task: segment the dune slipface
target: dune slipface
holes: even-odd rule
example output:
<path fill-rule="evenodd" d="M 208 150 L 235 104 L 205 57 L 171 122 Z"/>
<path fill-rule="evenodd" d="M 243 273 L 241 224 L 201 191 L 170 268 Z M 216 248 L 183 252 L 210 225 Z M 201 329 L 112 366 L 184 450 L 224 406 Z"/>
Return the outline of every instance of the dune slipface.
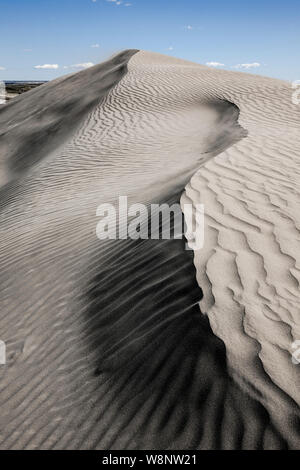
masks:
<path fill-rule="evenodd" d="M 7 364 L 0 367 L 0 398 L 1 408 L 0 445 L 2 449 L 266 449 L 296 448 L 299 443 L 299 367 L 291 361 L 291 345 L 299 336 L 297 244 L 299 239 L 297 176 L 297 149 L 299 145 L 299 110 L 291 103 L 290 90 L 285 82 L 233 72 L 217 71 L 192 63 L 146 52 L 126 51 L 103 64 L 39 87 L 4 106 L 0 111 L 1 177 L 1 232 L 0 252 L 1 304 L 0 332 L 7 347 Z M 130 203 L 205 203 L 205 241 L 203 249 L 193 253 L 185 249 L 185 240 L 97 240 L 97 207 L 104 202 L 117 206 L 119 196 L 127 195 Z"/>

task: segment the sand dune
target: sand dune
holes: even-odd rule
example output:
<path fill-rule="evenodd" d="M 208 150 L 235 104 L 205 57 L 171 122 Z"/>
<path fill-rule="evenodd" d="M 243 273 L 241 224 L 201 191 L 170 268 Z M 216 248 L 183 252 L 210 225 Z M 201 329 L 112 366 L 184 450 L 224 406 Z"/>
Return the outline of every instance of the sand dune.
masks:
<path fill-rule="evenodd" d="M 249 133 L 247 137 L 203 166 L 193 177 L 187 187 L 182 200 L 201 201 L 205 206 L 205 248 L 195 253 L 195 263 L 197 270 L 197 279 L 204 293 L 201 310 L 207 313 L 214 333 L 224 341 L 230 366 L 234 377 L 264 404 L 279 427 L 286 427 L 286 433 L 291 436 L 297 427 L 299 416 L 300 392 L 299 367 L 292 363 L 293 343 L 300 338 L 299 295 L 300 265 L 299 252 L 299 216 L 300 200 L 299 187 L 300 109 L 292 103 L 290 85 L 280 81 L 241 74 L 234 74 L 220 71 L 218 79 L 210 82 L 225 99 L 229 99 L 240 108 L 239 124 Z M 296 432 L 294 444 L 299 446 L 299 437 Z"/>
<path fill-rule="evenodd" d="M 288 83 L 234 72 L 216 71 L 203 66 L 147 52 L 125 51 L 106 63 L 47 84 L 16 99 L 0 109 L 1 215 L 0 272 L 1 279 L 0 336 L 7 344 L 8 364 L 0 369 L 0 399 L 1 407 L 0 448 L 7 449 L 184 449 L 295 448 L 299 443 L 299 367 L 291 362 L 291 342 L 300 337 L 299 326 L 297 252 L 299 229 L 297 206 L 297 150 L 299 142 L 299 110 L 291 102 Z M 205 247 L 194 254 L 185 250 L 183 240 L 133 240 L 99 241 L 96 236 L 96 209 L 100 203 L 117 203 L 119 195 L 127 195 L 130 202 L 145 203 L 201 202 L 205 204 Z"/>

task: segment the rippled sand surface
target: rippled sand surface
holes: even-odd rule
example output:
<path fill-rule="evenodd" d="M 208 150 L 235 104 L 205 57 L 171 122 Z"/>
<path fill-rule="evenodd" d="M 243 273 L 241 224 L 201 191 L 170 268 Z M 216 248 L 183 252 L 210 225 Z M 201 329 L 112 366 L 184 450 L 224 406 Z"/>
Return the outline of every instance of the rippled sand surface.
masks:
<path fill-rule="evenodd" d="M 241 73 L 222 71 L 144 51 L 125 51 L 104 64 L 44 85 L 15 99 L 0 109 L 0 159 L 1 209 L 0 274 L 1 280 L 0 313 L 0 338 L 7 343 L 7 364 L 0 367 L 0 397 L 1 409 L 0 448 L 5 449 L 268 449 L 299 448 L 299 365 L 291 363 L 292 343 L 300 338 L 299 323 L 299 136 L 300 111 L 291 101 L 291 90 L 286 82 Z M 108 202 L 117 206 L 119 196 L 127 195 L 129 203 L 188 203 L 205 205 L 205 247 L 194 253 L 185 249 L 185 240 L 97 240 L 97 206 Z"/>

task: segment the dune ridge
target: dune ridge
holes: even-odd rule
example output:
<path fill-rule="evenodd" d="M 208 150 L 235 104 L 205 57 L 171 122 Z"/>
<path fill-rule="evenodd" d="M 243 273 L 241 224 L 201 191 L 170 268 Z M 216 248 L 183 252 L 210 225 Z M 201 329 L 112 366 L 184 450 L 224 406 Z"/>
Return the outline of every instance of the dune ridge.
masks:
<path fill-rule="evenodd" d="M 289 396 L 291 389 L 273 385 L 272 394 L 265 374 L 253 366 L 253 348 L 241 349 L 246 359 L 238 357 L 228 334 L 228 321 L 219 327 L 220 304 L 214 305 L 215 287 L 221 283 L 217 273 L 232 266 L 220 258 L 218 271 L 209 260 L 216 247 L 221 250 L 210 219 L 217 219 L 218 202 L 210 201 L 208 189 L 203 195 L 201 178 L 227 154 L 232 159 L 237 148 L 247 148 L 256 125 L 254 107 L 246 99 L 247 109 L 241 99 L 257 89 L 257 102 L 260 91 L 272 93 L 276 87 L 287 95 L 287 85 L 281 82 L 234 73 L 227 75 L 196 64 L 142 51 L 125 51 L 106 64 L 42 86 L 7 105 L 0 112 L 4 146 L 2 157 L 0 275 L 2 284 L 0 330 L 8 349 L 8 364 L 0 370 L 0 402 L 2 407 L 0 445 L 4 449 L 136 449 L 225 449 L 294 448 L 298 444 L 297 409 Z M 185 250 L 183 240 L 135 240 L 99 241 L 96 237 L 96 209 L 101 202 L 117 204 L 119 195 L 128 195 L 129 202 L 172 203 L 185 199 L 204 202 L 206 213 L 206 242 L 203 252 L 195 253 L 194 266 L 192 253 Z M 233 234 L 251 224 L 237 213 L 227 224 Z M 249 335 L 239 328 L 240 310 L 231 323 L 246 344 Z M 229 316 L 232 296 L 224 296 L 222 282 L 219 293 Z M 91 84 L 87 106 L 80 87 L 90 80 Z M 241 372 L 240 365 L 246 363 L 253 368 L 246 375 Z M 35 128 L 43 114 L 41 139 Z M 68 107 L 67 89 L 77 98 Z M 27 124 L 19 117 L 33 109 Z M 65 118 L 66 109 L 73 120 L 71 130 Z M 271 134 L 272 124 L 265 114 L 263 120 Z M 229 284 L 233 290 L 236 277 L 228 273 Z M 229 170 L 222 167 L 221 176 L 225 182 Z M 44 106 L 49 92 L 51 106 Z M 7 154 L 7 142 L 14 142 Z M 281 423 L 283 410 L 289 412 Z M 34 142 L 32 156 L 29 142 Z"/>

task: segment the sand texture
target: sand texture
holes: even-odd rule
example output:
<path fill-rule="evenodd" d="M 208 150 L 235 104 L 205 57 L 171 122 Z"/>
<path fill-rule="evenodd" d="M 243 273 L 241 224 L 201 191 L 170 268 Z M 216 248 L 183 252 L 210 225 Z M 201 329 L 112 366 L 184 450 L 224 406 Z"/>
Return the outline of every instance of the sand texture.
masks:
<path fill-rule="evenodd" d="M 299 189 L 300 108 L 292 104 L 289 83 L 243 73 L 222 71 L 144 51 L 124 51 L 105 63 L 76 74 L 47 83 L 11 101 L 0 109 L 0 283 L 0 338 L 7 344 L 7 364 L 0 367 L 0 449 L 282 449 L 299 447 L 299 365 L 291 363 L 292 343 L 300 338 L 299 315 L 300 198 Z M 99 240 L 96 235 L 97 207 L 104 202 L 117 205 L 119 196 L 128 196 L 128 203 L 187 203 L 205 205 L 205 241 L 202 249 L 194 252 L 185 249 L 185 240 Z"/>

